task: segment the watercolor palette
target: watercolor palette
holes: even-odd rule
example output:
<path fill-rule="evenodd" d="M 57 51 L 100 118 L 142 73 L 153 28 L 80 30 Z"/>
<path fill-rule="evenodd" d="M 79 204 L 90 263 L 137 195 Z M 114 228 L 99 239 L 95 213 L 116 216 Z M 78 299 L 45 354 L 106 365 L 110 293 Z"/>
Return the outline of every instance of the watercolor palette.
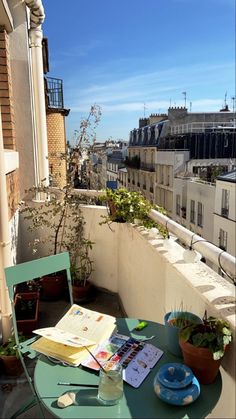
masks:
<path fill-rule="evenodd" d="M 111 369 L 115 362 L 119 362 L 123 367 L 123 378 L 125 382 L 136 388 L 140 386 L 140 385 L 150 372 L 151 370 L 161 357 L 163 355 L 163 351 L 153 345 L 138 340 L 130 337 L 118 334 L 113 334 L 109 340 L 105 342 L 96 349 L 93 354 L 98 360 L 102 364 L 106 362 L 107 367 L 107 361 L 110 360 L 110 367 Z M 99 370 L 99 366 L 90 355 L 82 363 L 83 366 L 97 370 Z"/>

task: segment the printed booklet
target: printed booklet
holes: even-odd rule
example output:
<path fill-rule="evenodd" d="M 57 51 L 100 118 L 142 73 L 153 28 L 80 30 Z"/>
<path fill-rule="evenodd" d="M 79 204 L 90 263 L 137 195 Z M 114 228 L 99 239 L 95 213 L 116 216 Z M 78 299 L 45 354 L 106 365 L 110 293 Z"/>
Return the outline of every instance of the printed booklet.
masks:
<path fill-rule="evenodd" d="M 74 304 L 56 325 L 55 327 L 51 327 L 34 330 L 34 333 L 43 336 L 30 346 L 37 351 L 44 354 L 73 365 L 79 365 L 81 361 L 88 353 L 84 346 L 89 346 L 90 350 L 109 338 L 116 329 L 116 321 L 115 317 L 87 309 Z"/>

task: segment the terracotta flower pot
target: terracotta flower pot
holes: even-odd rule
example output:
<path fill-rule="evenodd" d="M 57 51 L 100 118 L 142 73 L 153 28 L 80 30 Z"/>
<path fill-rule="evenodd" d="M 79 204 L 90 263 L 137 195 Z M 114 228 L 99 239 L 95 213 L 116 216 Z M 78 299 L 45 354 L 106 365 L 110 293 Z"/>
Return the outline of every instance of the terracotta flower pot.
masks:
<path fill-rule="evenodd" d="M 92 283 L 87 280 L 85 286 L 82 286 L 74 284 L 72 285 L 72 289 L 74 302 L 84 302 L 89 300 L 92 294 L 92 292 L 93 288 Z"/>
<path fill-rule="evenodd" d="M 212 383 L 215 379 L 218 373 L 222 358 L 218 360 L 214 360 L 212 352 L 207 348 L 196 347 L 189 343 L 190 342 L 185 342 L 180 339 L 179 343 L 183 353 L 184 363 L 191 368 L 193 372 L 198 379 L 201 384 L 208 384 Z"/>
<path fill-rule="evenodd" d="M 5 355 L 1 355 L 1 359 L 3 366 L 4 373 L 7 375 L 14 376 L 19 376 L 23 372 L 23 368 L 20 359 L 15 356 Z"/>
<path fill-rule="evenodd" d="M 15 304 L 15 308 L 17 321 L 17 325 L 18 331 L 23 333 L 23 335 L 30 335 L 35 328 L 36 330 L 38 325 L 39 305 L 39 292 L 29 292 L 25 293 L 17 293 L 14 300 Z M 27 302 L 31 302 L 29 306 L 27 306 Z M 21 308 L 23 303 L 23 309 Z"/>
<path fill-rule="evenodd" d="M 63 296 L 65 287 L 65 275 L 59 273 L 59 274 L 44 276 L 44 277 L 40 279 L 41 291 L 41 296 L 42 300 L 50 301 L 51 300 L 57 300 L 61 298 Z"/>

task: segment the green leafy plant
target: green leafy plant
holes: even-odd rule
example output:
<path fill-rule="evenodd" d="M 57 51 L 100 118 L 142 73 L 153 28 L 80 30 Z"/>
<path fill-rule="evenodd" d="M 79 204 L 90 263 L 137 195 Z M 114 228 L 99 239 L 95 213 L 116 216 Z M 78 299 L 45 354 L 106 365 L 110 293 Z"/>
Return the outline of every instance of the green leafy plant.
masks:
<path fill-rule="evenodd" d="M 190 318 L 192 313 L 191 313 L 187 310 L 187 306 L 185 309 L 183 302 L 181 301 L 180 305 L 176 307 L 170 311 L 170 315 L 168 321 L 168 323 L 180 329 L 189 325 L 193 323 L 192 319 L 191 321 L 189 317 L 190 315 Z"/>
<path fill-rule="evenodd" d="M 208 348 L 212 352 L 214 361 L 223 357 L 225 352 L 225 348 L 229 345 L 232 340 L 232 332 L 229 323 L 225 320 L 219 318 L 211 317 L 207 317 L 207 313 L 205 312 L 202 324 L 193 324 L 189 326 L 183 328 L 180 332 L 180 339 L 191 344 L 196 347 Z"/>
<path fill-rule="evenodd" d="M 29 243 L 34 255 L 45 245 L 49 246 L 49 254 L 56 254 L 67 250 L 70 254 L 71 263 L 77 268 L 77 273 L 81 273 L 89 270 L 92 262 L 89 258 L 88 249 L 92 247 L 92 242 L 84 236 L 84 230 L 85 222 L 81 208 L 81 204 L 91 203 L 91 198 L 81 193 L 75 193 L 74 188 L 74 180 L 84 155 L 89 152 L 89 148 L 95 137 L 95 128 L 100 120 L 101 112 L 99 106 L 95 105 L 91 107 L 88 117 L 82 120 L 80 125 L 80 129 L 77 133 L 76 145 L 73 150 L 67 147 L 65 153 L 60 153 L 57 156 L 58 160 L 65 164 L 67 169 L 66 176 L 63 187 L 59 187 L 45 186 L 43 179 L 39 186 L 34 186 L 26 191 L 26 199 L 20 205 L 20 211 L 24 218 L 28 223 L 28 230 L 34 234 L 33 240 Z M 51 184 L 54 185 L 61 175 L 59 166 L 51 178 Z"/>
<path fill-rule="evenodd" d="M 181 328 L 185 327 L 191 324 L 192 322 L 188 319 L 185 318 L 184 315 L 182 316 L 176 317 L 169 320 L 168 319 L 168 323 L 176 327 Z"/>
<path fill-rule="evenodd" d="M 160 226 L 148 217 L 149 212 L 153 209 L 160 210 L 160 207 L 154 206 L 147 200 L 143 196 L 140 192 L 133 191 L 129 191 L 124 188 L 120 188 L 115 190 L 110 189 L 106 189 L 106 191 L 99 199 L 107 204 L 109 209 L 109 213 L 108 216 L 101 216 L 104 220 L 100 222 L 101 225 L 106 223 L 109 225 L 113 222 L 126 222 L 133 223 L 137 222 L 147 228 L 157 227 L 159 231 L 162 230 L 161 234 L 165 237 L 167 233 L 166 229 L 161 229 Z"/>
<path fill-rule="evenodd" d="M 85 286 L 87 281 L 89 278 L 93 270 L 93 261 L 90 259 L 89 254 L 89 250 L 91 250 L 94 243 L 95 242 L 89 241 L 91 240 L 84 239 L 82 243 L 81 250 L 79 253 L 78 257 L 78 261 L 75 262 L 77 263 L 72 263 L 71 266 L 71 272 L 72 284 L 74 285 Z"/>
<path fill-rule="evenodd" d="M 17 358 L 19 357 L 18 352 L 16 347 L 16 343 L 15 336 L 11 336 L 6 342 L 0 346 L 0 357 L 3 356 L 16 356 Z M 25 341 L 25 336 L 19 333 L 19 342 L 21 342 Z"/>

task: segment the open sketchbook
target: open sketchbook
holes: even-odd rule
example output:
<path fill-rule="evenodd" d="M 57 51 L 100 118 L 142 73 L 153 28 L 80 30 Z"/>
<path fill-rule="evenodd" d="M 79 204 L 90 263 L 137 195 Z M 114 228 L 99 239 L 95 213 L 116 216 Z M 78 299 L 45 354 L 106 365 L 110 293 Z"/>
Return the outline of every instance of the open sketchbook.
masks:
<path fill-rule="evenodd" d="M 104 340 L 109 338 L 116 328 L 115 322 L 115 318 L 109 315 L 86 309 L 75 304 L 74 304 L 54 327 L 45 328 L 34 330 L 34 333 L 43 336 L 30 346 L 35 350 L 46 355 L 50 356 L 73 365 L 79 365 L 81 361 L 88 353 L 84 347 L 86 346 L 95 347 Z"/>

